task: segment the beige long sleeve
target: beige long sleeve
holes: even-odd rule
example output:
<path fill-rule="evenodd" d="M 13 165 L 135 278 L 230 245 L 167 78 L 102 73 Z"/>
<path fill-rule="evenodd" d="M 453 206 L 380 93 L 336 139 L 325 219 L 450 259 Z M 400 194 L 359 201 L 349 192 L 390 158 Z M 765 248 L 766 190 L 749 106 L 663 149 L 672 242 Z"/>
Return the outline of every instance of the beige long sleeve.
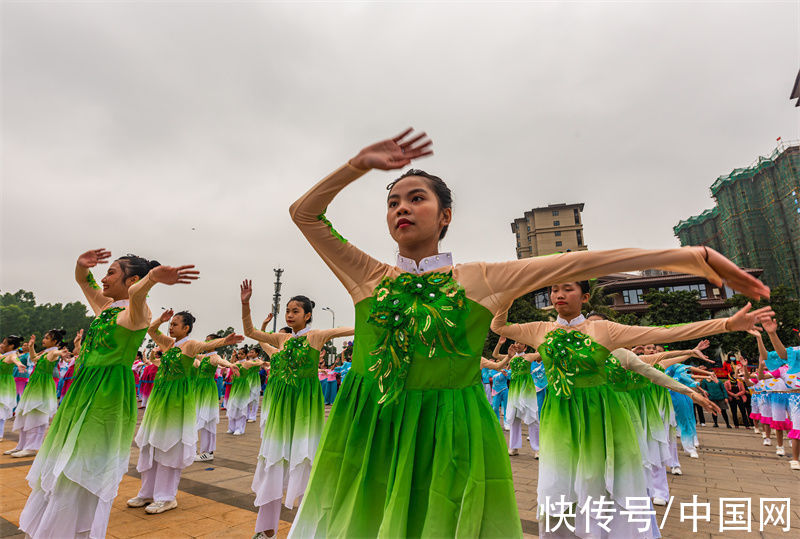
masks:
<path fill-rule="evenodd" d="M 260 342 L 266 343 L 279 349 L 282 349 L 284 342 L 292 336 L 284 333 L 273 333 L 265 332 L 255 328 L 253 324 L 249 303 L 242 303 L 242 317 L 243 331 L 244 335 Z"/>
<path fill-rule="evenodd" d="M 693 392 L 689 387 L 676 381 L 676 380 L 646 363 L 640 360 L 638 356 L 629 350 L 622 348 L 612 350 L 612 355 L 617 358 L 625 369 L 630 370 L 644 376 L 656 384 L 674 391 L 690 396 Z"/>

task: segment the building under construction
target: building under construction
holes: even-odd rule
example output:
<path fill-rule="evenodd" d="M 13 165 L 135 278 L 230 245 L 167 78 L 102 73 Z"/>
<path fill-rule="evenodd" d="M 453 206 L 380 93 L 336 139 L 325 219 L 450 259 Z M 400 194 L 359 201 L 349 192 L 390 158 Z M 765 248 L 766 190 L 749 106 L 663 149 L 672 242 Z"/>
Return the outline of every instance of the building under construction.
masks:
<path fill-rule="evenodd" d="M 707 245 L 719 251 L 742 267 L 763 268 L 762 280 L 771 287 L 781 284 L 791 287 L 796 295 L 800 296 L 800 188 L 800 143 L 780 144 L 769 156 L 761 157 L 749 167 L 736 169 L 729 174 L 718 178 L 711 186 L 711 193 L 716 202 L 715 207 L 678 223 L 674 230 L 682 245 Z"/>

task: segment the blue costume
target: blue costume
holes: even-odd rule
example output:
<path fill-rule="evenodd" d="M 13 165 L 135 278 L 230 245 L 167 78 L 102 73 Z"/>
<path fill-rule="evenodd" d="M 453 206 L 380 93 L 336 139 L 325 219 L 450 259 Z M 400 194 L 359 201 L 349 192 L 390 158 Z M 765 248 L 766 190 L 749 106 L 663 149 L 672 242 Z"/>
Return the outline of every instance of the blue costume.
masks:
<path fill-rule="evenodd" d="M 508 390 L 509 370 L 504 370 L 498 372 L 492 376 L 492 392 L 493 396 L 492 403 L 492 407 L 498 419 L 502 423 L 504 423 L 506 412 L 508 397 Z M 500 414 L 499 410 L 502 405 L 504 416 L 504 420 L 500 420 Z"/>
<path fill-rule="evenodd" d="M 692 458 L 698 458 L 696 448 L 699 443 L 697 435 L 694 413 L 693 402 L 690 397 L 670 390 L 670 394 L 672 401 L 677 425 L 683 448 Z M 664 371 L 677 381 L 689 387 L 696 387 L 698 384 L 690 375 L 689 371 L 690 367 L 683 364 L 673 364 Z"/>

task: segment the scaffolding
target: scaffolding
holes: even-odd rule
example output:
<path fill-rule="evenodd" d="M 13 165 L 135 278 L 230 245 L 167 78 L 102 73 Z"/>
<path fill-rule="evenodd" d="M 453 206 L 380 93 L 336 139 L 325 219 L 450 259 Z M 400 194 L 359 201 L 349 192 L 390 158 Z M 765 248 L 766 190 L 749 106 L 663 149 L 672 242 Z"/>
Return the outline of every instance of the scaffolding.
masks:
<path fill-rule="evenodd" d="M 760 157 L 748 167 L 734 169 L 730 174 L 718 178 L 710 187 L 711 195 L 716 201 L 715 207 L 680 222 L 673 228 L 682 245 L 707 245 L 723 253 L 741 267 L 764 268 L 763 280 L 770 286 L 784 284 L 793 289 L 795 294 L 800 295 L 800 168 L 800 142 L 781 144 L 768 156 Z"/>

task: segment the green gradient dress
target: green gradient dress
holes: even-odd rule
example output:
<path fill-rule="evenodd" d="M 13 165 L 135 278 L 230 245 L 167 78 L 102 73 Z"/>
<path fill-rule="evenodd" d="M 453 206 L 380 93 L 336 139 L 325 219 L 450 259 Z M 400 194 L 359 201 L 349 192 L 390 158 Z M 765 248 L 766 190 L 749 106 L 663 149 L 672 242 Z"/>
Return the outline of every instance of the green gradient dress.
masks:
<path fill-rule="evenodd" d="M 320 351 L 310 346 L 305 336 L 293 336 L 284 343 L 283 348 L 271 357 L 270 374 L 263 401 L 262 414 L 262 441 L 259 452 L 257 466 L 251 487 L 256 494 L 255 505 L 259 507 L 281 499 L 285 493 L 285 506 L 292 509 L 298 497 L 304 495 L 324 424 L 324 401 L 317 375 Z"/>
<path fill-rule="evenodd" d="M 83 344 L 74 381 L 58 409 L 40 450 L 27 476 L 32 492 L 20 517 L 20 528 L 32 537 L 71 537 L 89 533 L 91 537 L 104 537 L 107 526 L 112 502 L 117 493 L 119 483 L 127 469 L 137 416 L 137 404 L 134 378 L 131 368 L 146 333 L 146 328 L 134 331 L 117 325 L 117 316 L 124 310 L 118 302 L 105 309 L 92 322 Z"/>
<path fill-rule="evenodd" d="M 231 433 L 235 431 L 231 426 L 231 422 L 247 416 L 248 407 L 252 401 L 253 383 L 253 379 L 258 377 L 258 373 L 259 367 L 255 365 L 248 368 L 240 367 L 238 377 L 234 375 L 226 407 L 229 424 L 228 432 Z"/>
<path fill-rule="evenodd" d="M 53 376 L 53 370 L 60 357 L 55 356 L 52 361 L 48 360 L 48 352 L 58 350 L 55 346 L 44 351 L 37 361 L 34 370 L 31 374 L 27 384 L 17 406 L 13 431 L 26 431 L 47 425 L 55 413 L 57 408 L 56 386 Z M 21 432 L 20 437 L 22 443 L 23 434 Z"/>
<path fill-rule="evenodd" d="M 522 535 L 505 441 L 481 385 L 480 364 L 484 342 L 493 313 L 465 296 L 464 288 L 449 273 L 401 274 L 394 279 L 384 278 L 371 296 L 355 304 L 355 337 L 352 366 L 333 405 L 323 433 L 307 491 L 289 537 L 518 537 Z M 315 367 L 310 384 L 319 389 Z"/>
<path fill-rule="evenodd" d="M 606 372 L 608 384 L 616 392 L 622 405 L 626 409 L 634 428 L 642 457 L 642 464 L 645 466 L 650 466 L 648 459 L 648 453 L 647 436 L 641 418 L 641 412 L 639 403 L 634 400 L 630 393 L 635 384 L 635 380 L 643 379 L 650 383 L 645 377 L 637 373 L 625 369 L 614 355 L 610 355 L 606 362 Z"/>
<path fill-rule="evenodd" d="M 13 412 L 16 405 L 16 388 L 13 373 L 15 363 L 7 363 L 1 359 L 7 354 L 3 354 L 0 358 L 0 438 L 2 438 L 4 425 L 5 421 L 13 416 Z"/>
<path fill-rule="evenodd" d="M 188 466 L 194 461 L 197 438 L 196 401 L 194 392 L 197 369 L 193 367 L 194 359 L 183 353 L 179 347 L 180 341 L 162 355 L 154 387 L 135 439 L 140 451 L 137 470 L 143 472 L 153 467 L 155 460 L 162 465 L 177 469 L 182 469 Z"/>
<path fill-rule="evenodd" d="M 618 393 L 607 381 L 607 365 L 611 352 L 584 333 L 559 328 L 549 332 L 538 349 L 547 373 L 549 392 L 540 417 L 540 453 L 538 494 L 540 514 L 549 501 L 551 518 L 560 512 L 554 505 L 564 496 L 565 501 L 582 505 L 590 498 L 597 501 L 602 496 L 616 503 L 611 537 L 652 537 L 637 530 L 638 525 L 629 523 L 618 512 L 627 506 L 626 497 L 647 498 L 646 479 L 638 437 L 630 416 L 631 412 Z M 575 533 L 580 537 L 589 537 L 580 518 Z M 545 533 L 544 517 L 540 517 L 540 536 L 553 536 Z"/>
<path fill-rule="evenodd" d="M 219 396 L 215 378 L 217 366 L 209 362 L 211 357 L 207 355 L 203 357 L 197 370 L 197 377 L 195 381 L 195 394 L 197 409 L 197 418 L 196 427 L 198 431 L 204 429 L 213 434 L 216 433 L 217 424 L 219 423 Z"/>
<path fill-rule="evenodd" d="M 532 364 L 517 354 L 509 363 L 510 377 L 508 395 L 508 413 L 505 421 L 510 424 L 517 418 L 527 425 L 539 422 L 536 388 L 531 373 Z"/>

